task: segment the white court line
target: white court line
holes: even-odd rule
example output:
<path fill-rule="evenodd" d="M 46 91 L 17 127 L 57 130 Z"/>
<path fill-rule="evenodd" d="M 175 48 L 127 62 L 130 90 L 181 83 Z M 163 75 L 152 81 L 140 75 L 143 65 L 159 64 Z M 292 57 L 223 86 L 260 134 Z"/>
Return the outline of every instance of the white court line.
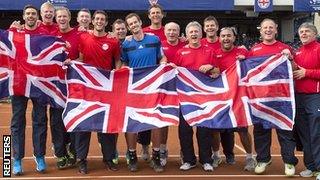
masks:
<path fill-rule="evenodd" d="M 10 129 L 10 126 L 0 126 L 0 129 Z M 32 128 L 32 125 L 27 125 L 26 128 Z M 47 126 L 50 127 L 50 125 Z"/>
<path fill-rule="evenodd" d="M 87 156 L 87 159 L 100 159 L 103 157 L 101 156 Z M 167 157 L 172 158 L 180 158 L 180 155 L 170 155 Z M 45 156 L 45 159 L 54 159 L 57 157 L 51 156 Z M 235 157 L 244 157 L 247 155 L 243 154 L 236 154 Z M 31 156 L 32 157 L 25 157 L 22 159 L 28 160 L 32 160 L 35 158 Z M 275 157 L 281 157 L 281 154 L 273 154 L 270 156 Z M 295 156 L 299 157 L 303 157 L 303 154 L 296 154 Z M 125 158 L 125 155 L 119 155 L 120 158 Z M 142 156 L 138 155 L 136 155 L 140 158 Z M 4 158 L 0 157 L 0 161 L 1 160 Z M 221 155 L 221 157 L 226 157 L 223 155 Z M 196 156 L 198 156 L 197 154 Z"/>
<path fill-rule="evenodd" d="M 133 178 L 131 179 L 140 178 L 221 178 L 236 177 L 241 178 L 239 177 L 256 178 L 265 178 L 274 177 L 272 178 L 279 177 L 288 177 L 284 175 L 120 175 L 118 176 L 75 176 L 61 177 L 57 176 L 53 177 L 54 176 L 48 177 L 18 177 L 14 176 L 15 179 L 26 179 L 24 180 L 31 179 L 78 179 L 100 179 L 117 178 L 121 179 L 124 178 L 128 178 L 126 179 Z M 299 177 L 299 175 L 295 175 L 294 177 Z M 9 179 L 11 178 L 6 178 Z"/>

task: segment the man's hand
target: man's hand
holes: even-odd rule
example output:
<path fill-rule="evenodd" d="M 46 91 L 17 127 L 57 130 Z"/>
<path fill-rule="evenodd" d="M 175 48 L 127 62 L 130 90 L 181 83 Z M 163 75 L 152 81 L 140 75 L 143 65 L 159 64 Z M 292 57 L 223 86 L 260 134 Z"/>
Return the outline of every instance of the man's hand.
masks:
<path fill-rule="evenodd" d="M 210 72 L 210 77 L 215 78 L 217 78 L 220 74 L 220 69 L 215 67 L 211 69 Z"/>
<path fill-rule="evenodd" d="M 306 73 L 306 69 L 302 67 L 297 67 L 300 68 L 294 71 L 293 72 L 293 78 L 296 79 L 300 79 L 304 78 Z"/>
<path fill-rule="evenodd" d="M 177 65 L 171 62 L 167 64 L 171 66 L 174 68 L 179 67 Z"/>
<path fill-rule="evenodd" d="M 239 60 L 240 61 L 245 59 L 246 57 L 243 55 L 238 55 L 237 57 L 236 55 L 236 60 Z"/>
<path fill-rule="evenodd" d="M 183 33 L 179 38 L 179 41 L 182 42 L 186 42 L 187 40 L 187 39 Z"/>
<path fill-rule="evenodd" d="M 282 54 L 288 57 L 289 60 L 293 60 L 293 57 L 289 49 L 285 49 L 283 50 L 282 50 L 281 54 Z"/>
<path fill-rule="evenodd" d="M 78 31 L 82 32 L 86 32 L 87 30 L 85 27 L 81 26 L 79 26 L 78 29 Z"/>
<path fill-rule="evenodd" d="M 209 64 L 204 65 L 200 66 L 199 71 L 203 73 L 206 73 L 213 68 L 213 66 Z"/>
<path fill-rule="evenodd" d="M 63 62 L 64 67 L 65 66 L 70 65 L 72 60 L 69 58 L 67 59 Z"/>
<path fill-rule="evenodd" d="M 13 28 L 18 30 L 22 30 L 23 28 L 23 24 L 22 26 L 20 21 L 13 21 L 11 25 L 10 24 L 10 28 Z"/>

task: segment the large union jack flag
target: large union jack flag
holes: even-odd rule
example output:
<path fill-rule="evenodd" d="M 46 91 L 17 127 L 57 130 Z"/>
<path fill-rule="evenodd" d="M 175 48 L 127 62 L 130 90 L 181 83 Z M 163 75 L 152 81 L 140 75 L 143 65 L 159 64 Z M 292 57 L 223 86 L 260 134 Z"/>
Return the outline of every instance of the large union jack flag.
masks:
<path fill-rule="evenodd" d="M 267 57 L 258 57 L 236 62 L 236 64 L 227 69 L 221 76 L 214 80 L 196 71 L 188 70 L 184 68 L 178 68 L 179 74 L 178 73 L 177 89 L 179 96 L 182 114 L 185 120 L 191 125 L 201 126 L 213 128 L 226 128 L 245 127 L 254 123 L 261 123 L 266 128 L 279 128 L 287 130 L 291 130 L 293 126 L 295 100 L 294 100 L 293 83 L 291 69 L 291 64 L 285 56 L 277 55 Z"/>
<path fill-rule="evenodd" d="M 176 90 L 176 70 L 170 66 L 164 66 L 140 68 L 137 69 L 125 68 L 115 71 L 106 71 L 79 62 L 75 62 L 69 66 L 67 73 L 67 80 L 68 96 L 65 110 L 63 114 L 64 123 L 67 131 L 94 131 L 107 133 L 128 132 L 137 132 L 172 125 L 177 125 L 179 121 L 179 113 L 178 96 Z"/>
<path fill-rule="evenodd" d="M 53 107 L 64 107 L 66 99 L 66 95 L 65 74 L 62 68 L 62 61 L 64 61 L 66 57 L 64 50 L 65 43 L 61 40 L 53 36 L 33 35 L 17 32 L 0 30 L 0 97 L 6 97 L 10 95 L 19 95 L 34 98 L 38 98 L 40 102 L 46 104 L 50 103 Z"/>

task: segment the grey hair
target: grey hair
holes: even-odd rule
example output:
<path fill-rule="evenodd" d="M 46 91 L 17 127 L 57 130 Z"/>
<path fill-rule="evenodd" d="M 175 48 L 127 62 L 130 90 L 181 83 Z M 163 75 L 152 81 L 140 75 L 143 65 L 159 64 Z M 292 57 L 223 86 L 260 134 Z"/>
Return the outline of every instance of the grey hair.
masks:
<path fill-rule="evenodd" d="M 201 24 L 196 21 L 191 21 L 193 22 L 188 23 L 185 30 L 186 34 L 188 34 L 188 31 L 190 27 L 197 27 L 202 34 L 202 28 Z"/>
<path fill-rule="evenodd" d="M 165 29 L 167 29 L 169 25 L 174 25 L 178 27 L 178 31 L 180 31 L 180 27 L 179 24 L 178 24 L 174 22 L 170 22 L 165 25 Z"/>
<path fill-rule="evenodd" d="M 312 30 L 317 36 L 318 32 L 316 27 L 313 23 L 309 22 L 305 22 L 303 23 L 299 26 L 298 31 L 299 32 L 301 28 L 306 28 Z"/>

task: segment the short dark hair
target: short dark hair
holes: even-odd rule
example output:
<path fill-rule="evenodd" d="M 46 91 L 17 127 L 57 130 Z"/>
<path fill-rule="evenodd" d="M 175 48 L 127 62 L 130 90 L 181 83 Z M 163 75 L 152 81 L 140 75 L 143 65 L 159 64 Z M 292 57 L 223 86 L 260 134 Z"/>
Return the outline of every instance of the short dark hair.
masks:
<path fill-rule="evenodd" d="M 91 17 L 91 13 L 90 10 L 86 8 L 83 8 L 79 10 L 77 14 L 77 16 L 78 16 L 80 12 L 85 12 L 89 14 L 90 14 Z"/>
<path fill-rule="evenodd" d="M 150 14 L 150 10 L 153 8 L 159 8 L 160 9 L 162 14 L 163 14 L 163 10 L 162 6 L 161 6 L 158 4 L 153 4 L 151 5 L 150 5 L 148 9 L 148 13 Z"/>
<path fill-rule="evenodd" d="M 30 4 L 29 4 L 25 6 L 24 5 L 23 11 L 23 15 L 25 13 L 26 9 L 30 9 L 29 8 L 36 10 L 38 14 L 38 9 L 34 6 Z"/>
<path fill-rule="evenodd" d="M 126 25 L 125 21 L 121 19 L 117 19 L 113 22 L 112 26 L 112 30 L 114 30 L 115 25 L 118 24 L 125 24 Z"/>
<path fill-rule="evenodd" d="M 209 16 L 205 18 L 203 22 L 204 23 L 208 21 L 214 21 L 217 26 L 219 26 L 219 24 L 217 20 L 214 16 Z"/>
<path fill-rule="evenodd" d="M 129 13 L 131 14 L 128 14 L 125 18 L 126 25 L 128 26 L 127 21 L 129 18 L 135 17 L 139 20 L 137 21 L 141 21 L 141 19 L 138 14 L 134 13 Z"/>
<path fill-rule="evenodd" d="M 105 15 L 106 19 L 107 22 L 108 20 L 108 16 L 106 12 L 102 10 L 96 10 L 93 15 L 93 20 L 97 14 L 101 14 Z"/>

